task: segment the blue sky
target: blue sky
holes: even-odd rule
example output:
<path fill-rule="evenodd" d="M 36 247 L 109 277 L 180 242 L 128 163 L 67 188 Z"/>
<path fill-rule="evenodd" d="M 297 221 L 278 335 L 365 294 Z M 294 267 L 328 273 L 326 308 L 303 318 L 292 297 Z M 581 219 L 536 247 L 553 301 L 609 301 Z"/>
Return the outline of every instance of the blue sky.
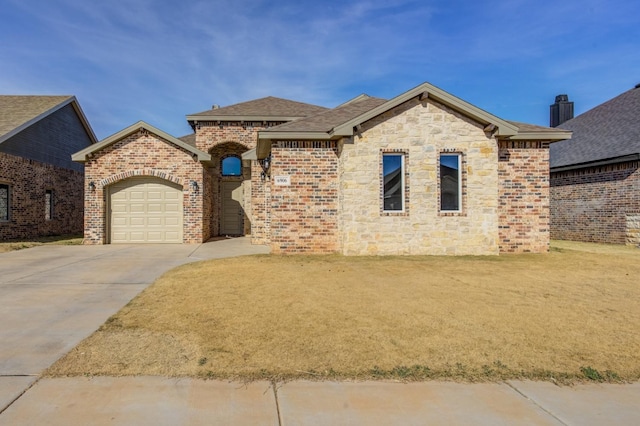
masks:
<path fill-rule="evenodd" d="M 568 93 L 578 115 L 640 83 L 640 3 L 636 0 L 545 0 L 469 1 L 465 0 L 369 1 L 126 0 L 93 1 L 83 0 L 0 0 L 0 94 L 75 94 L 100 140 L 142 119 L 178 137 L 191 132 L 184 115 L 210 109 L 212 104 L 226 105 L 271 95 L 332 107 L 362 93 L 389 99 L 426 81 L 500 117 L 548 126 L 549 107 L 557 94 Z"/>

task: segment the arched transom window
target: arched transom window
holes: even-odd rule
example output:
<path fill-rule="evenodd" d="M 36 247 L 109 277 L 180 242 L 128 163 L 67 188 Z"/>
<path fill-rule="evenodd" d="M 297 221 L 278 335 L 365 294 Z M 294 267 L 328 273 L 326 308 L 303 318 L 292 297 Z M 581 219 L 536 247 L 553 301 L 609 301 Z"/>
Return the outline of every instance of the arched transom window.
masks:
<path fill-rule="evenodd" d="M 240 176 L 242 172 L 241 165 L 241 161 L 240 157 L 236 156 L 229 156 L 222 159 L 222 176 Z"/>

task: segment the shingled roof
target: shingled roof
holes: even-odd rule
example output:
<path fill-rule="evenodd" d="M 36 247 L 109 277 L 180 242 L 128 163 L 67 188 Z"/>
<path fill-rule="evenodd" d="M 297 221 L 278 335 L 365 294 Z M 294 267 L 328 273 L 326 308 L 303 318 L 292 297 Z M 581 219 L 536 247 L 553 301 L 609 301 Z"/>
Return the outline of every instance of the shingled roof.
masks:
<path fill-rule="evenodd" d="M 550 148 L 550 165 L 553 170 L 586 167 L 590 165 L 612 163 L 634 159 L 640 159 L 640 87 L 636 87 L 562 124 L 558 128 L 573 131 L 572 139 L 552 144 Z"/>
<path fill-rule="evenodd" d="M 220 108 L 216 108 L 206 111 L 189 115 L 187 116 L 187 120 L 191 122 L 198 121 L 289 121 L 320 113 L 328 109 L 324 107 L 270 96 L 250 101 L 240 103 Z"/>
<path fill-rule="evenodd" d="M 356 98 L 330 110 L 326 110 L 318 114 L 270 128 L 261 132 L 261 136 L 264 137 L 272 133 L 289 132 L 329 132 L 335 127 L 348 121 L 388 101 L 385 99 L 377 98 L 366 95 L 361 95 Z"/>
<path fill-rule="evenodd" d="M 0 95 L 0 143 L 1 143 L 30 126 L 36 122 L 69 104 L 73 104 L 73 106 L 87 131 L 95 144 L 97 140 L 89 124 L 79 106 L 74 96 L 47 96 L 25 95 Z"/>

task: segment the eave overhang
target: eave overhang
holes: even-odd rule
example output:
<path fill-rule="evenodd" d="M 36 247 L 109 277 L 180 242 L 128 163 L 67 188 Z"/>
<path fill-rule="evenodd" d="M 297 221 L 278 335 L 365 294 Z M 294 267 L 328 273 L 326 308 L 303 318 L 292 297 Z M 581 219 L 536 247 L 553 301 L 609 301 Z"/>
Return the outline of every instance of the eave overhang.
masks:
<path fill-rule="evenodd" d="M 191 124 L 195 124 L 199 122 L 287 122 L 296 120 L 305 117 L 301 116 L 276 116 L 254 115 L 190 115 L 186 117 L 188 122 Z"/>
<path fill-rule="evenodd" d="M 597 167 L 628 162 L 635 161 L 640 161 L 640 153 L 639 153 L 616 157 L 588 162 L 574 164 L 556 167 L 551 167 L 549 172 L 560 172 L 580 169 L 592 167 Z"/>
<path fill-rule="evenodd" d="M 209 164 L 211 161 L 211 155 L 202 151 L 174 137 L 143 121 L 139 121 L 117 133 L 108 137 L 96 144 L 90 146 L 72 155 L 72 160 L 83 163 L 87 161 L 96 153 L 108 146 L 126 137 L 143 130 L 153 134 L 191 153 L 194 160 Z"/>
<path fill-rule="evenodd" d="M 551 143 L 560 141 L 565 140 L 571 139 L 572 135 L 572 131 L 562 131 L 560 130 L 556 132 L 519 132 L 518 134 L 507 137 L 501 138 L 499 139 L 514 140 L 534 140 L 547 141 Z"/>

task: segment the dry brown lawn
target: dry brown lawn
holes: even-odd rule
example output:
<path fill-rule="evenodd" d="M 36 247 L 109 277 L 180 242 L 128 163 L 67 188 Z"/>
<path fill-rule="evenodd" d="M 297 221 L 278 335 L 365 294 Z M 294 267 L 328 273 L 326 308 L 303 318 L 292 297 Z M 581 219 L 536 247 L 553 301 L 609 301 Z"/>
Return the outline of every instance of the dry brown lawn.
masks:
<path fill-rule="evenodd" d="M 42 237 L 24 240 L 13 240 L 2 242 L 0 242 L 0 253 L 12 251 L 44 245 L 77 245 L 82 244 L 83 239 L 81 235 L 64 235 L 62 236 Z"/>
<path fill-rule="evenodd" d="M 550 254 L 489 257 L 413 257 L 259 256 L 201 262 L 182 266 L 164 275 L 48 371 L 48 375 L 160 375 L 205 377 L 243 380 L 266 379 L 399 379 L 406 380 L 445 379 L 474 381 L 526 378 L 568 382 L 577 380 L 632 381 L 640 380 L 640 250 L 628 247 L 556 242 Z"/>

